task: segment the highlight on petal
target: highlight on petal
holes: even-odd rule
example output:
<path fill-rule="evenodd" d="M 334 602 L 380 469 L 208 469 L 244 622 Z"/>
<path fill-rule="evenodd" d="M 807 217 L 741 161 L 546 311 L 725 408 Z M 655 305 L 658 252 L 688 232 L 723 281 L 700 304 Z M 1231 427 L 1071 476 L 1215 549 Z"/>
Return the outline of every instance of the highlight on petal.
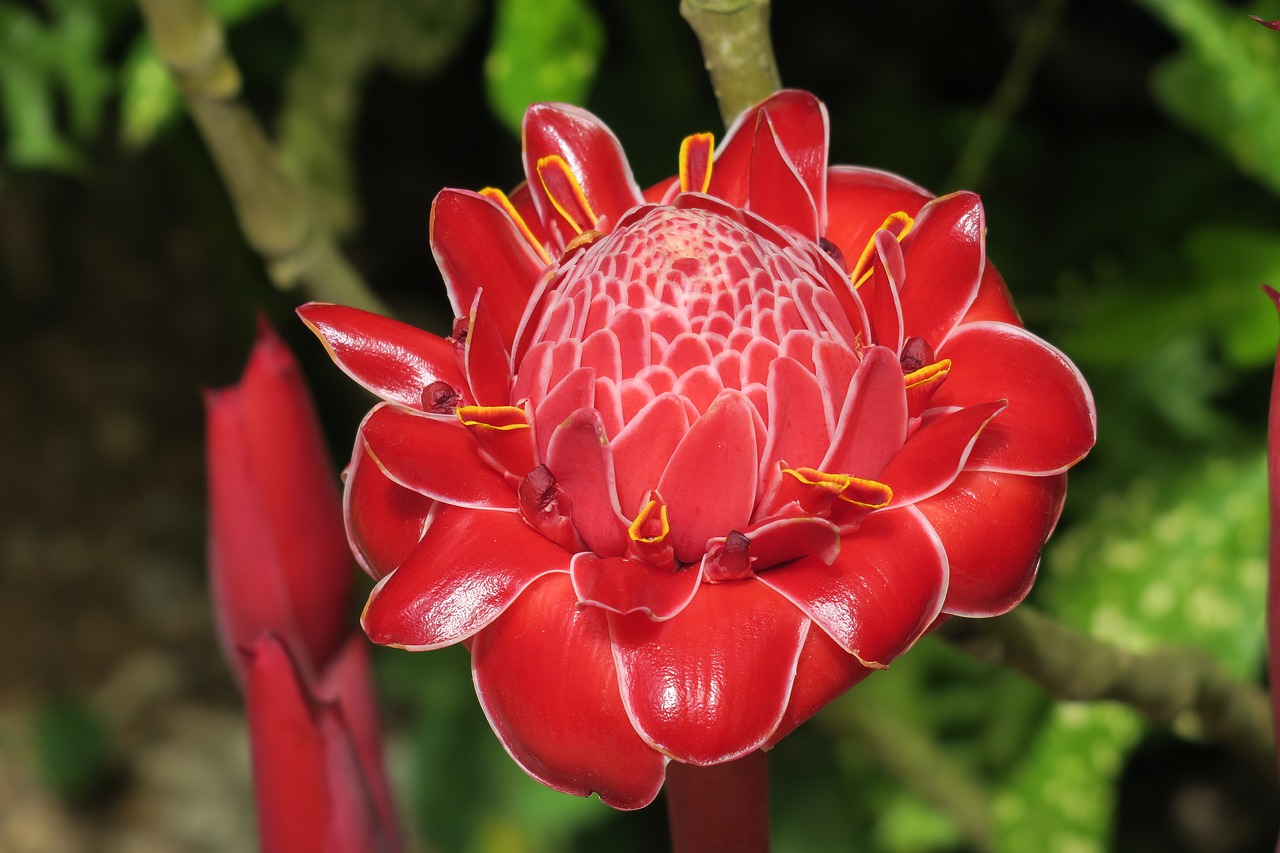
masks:
<path fill-rule="evenodd" d="M 811 557 L 756 576 L 759 581 L 788 599 L 811 618 L 844 649 L 868 667 L 883 668 L 916 641 L 941 610 L 948 582 L 948 560 L 937 535 L 917 510 L 909 508 L 867 515 L 857 532 L 843 538 L 840 553 L 830 567 Z"/>
<path fill-rule="evenodd" d="M 415 408 L 421 408 L 423 389 L 434 382 L 442 381 L 457 389 L 466 388 L 466 383 L 451 344 L 442 338 L 401 322 L 356 308 L 313 302 L 299 307 L 296 312 L 311 331 L 316 334 L 335 363 L 351 378 L 383 400 Z"/>
<path fill-rule="evenodd" d="M 667 758 L 650 747 L 636 732 L 623 705 L 604 612 L 595 607 L 579 607 L 569 577 L 554 574 L 533 583 L 500 618 L 474 638 L 471 650 L 473 676 L 482 709 L 506 750 L 529 775 L 553 789 L 581 796 L 597 793 L 605 804 L 621 809 L 638 809 L 651 803 L 662 785 Z"/>
<path fill-rule="evenodd" d="M 1092 448 L 1097 436 L 1096 411 L 1092 395 L 1079 370 L 1062 352 L 1023 329 L 1001 323 L 981 322 L 959 326 L 938 351 L 953 362 L 946 382 L 934 396 L 932 406 L 966 405 L 996 396 L 1008 400 L 1008 405 L 979 441 L 967 463 L 969 468 L 1038 474 L 1061 473 L 1076 463 Z"/>
<path fill-rule="evenodd" d="M 493 622 L 537 577 L 569 571 L 570 555 L 525 523 L 518 515 L 445 506 L 439 509 L 421 542 L 407 560 L 373 589 L 360 621 L 372 642 L 418 651 L 439 648 L 463 641 Z"/>
<path fill-rule="evenodd" d="M 637 731 L 657 749 L 684 763 L 707 765 L 732 760 L 759 748 L 773 733 L 789 700 L 798 659 L 810 622 L 787 601 L 759 584 L 743 581 L 703 587 L 677 618 L 658 623 L 639 615 L 609 615 L 609 626 L 624 704 Z"/>
<path fill-rule="evenodd" d="M 985 263 L 985 216 L 979 197 L 973 193 L 959 192 L 932 201 L 925 205 L 916 217 L 914 226 L 903 241 L 902 247 L 905 276 L 900 295 L 902 305 L 904 332 L 905 336 L 918 336 L 936 345 L 959 321 L 976 297 Z"/>
<path fill-rule="evenodd" d="M 533 104 L 526 113 L 523 126 L 523 142 L 525 169 L 536 205 L 544 222 L 552 223 L 556 214 L 541 184 L 537 163 L 550 155 L 559 157 L 580 188 L 595 215 L 616 222 L 621 215 L 644 199 L 616 136 L 592 114 L 579 108 L 563 104 Z M 573 237 L 572 230 L 552 228 L 562 235 L 561 249 Z"/>

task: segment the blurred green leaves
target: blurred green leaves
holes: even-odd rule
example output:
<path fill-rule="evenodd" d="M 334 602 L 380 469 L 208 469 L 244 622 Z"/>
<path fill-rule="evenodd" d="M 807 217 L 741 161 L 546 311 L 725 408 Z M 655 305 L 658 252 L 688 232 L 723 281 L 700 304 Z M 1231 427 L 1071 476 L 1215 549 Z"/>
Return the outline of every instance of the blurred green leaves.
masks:
<path fill-rule="evenodd" d="M 7 139 L 5 150 L 7 161 L 18 167 L 74 171 L 82 162 L 77 147 L 96 130 L 113 87 L 115 72 L 103 55 L 105 44 L 128 6 L 123 0 L 50 0 L 47 18 L 38 15 L 24 4 L 0 0 L 0 102 Z M 65 104 L 65 117 L 61 116 L 60 104 Z"/>
<path fill-rule="evenodd" d="M 1280 194 L 1280 100 L 1280 35 L 1262 27 L 1248 17 L 1244 11 L 1217 0 L 1137 0 L 1175 32 L 1182 42 L 1182 52 L 1159 69 L 1153 81 L 1158 101 L 1176 120 L 1195 130 L 1234 159 L 1243 170 Z"/>
<path fill-rule="evenodd" d="M 490 107 L 501 121 L 518 135 L 526 106 L 535 101 L 559 101 L 582 105 L 591 87 L 604 46 L 604 30 L 591 6 L 584 0 L 497 0 L 494 39 L 484 67 Z"/>

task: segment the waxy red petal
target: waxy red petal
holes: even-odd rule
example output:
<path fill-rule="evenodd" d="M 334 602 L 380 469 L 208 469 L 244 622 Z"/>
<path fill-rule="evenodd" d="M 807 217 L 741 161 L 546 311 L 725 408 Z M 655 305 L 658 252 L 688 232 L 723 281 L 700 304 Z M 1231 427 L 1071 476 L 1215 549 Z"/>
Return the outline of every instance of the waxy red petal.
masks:
<path fill-rule="evenodd" d="M 691 427 L 674 452 L 657 488 L 667 503 L 676 558 L 684 562 L 694 562 L 702 556 L 707 540 L 748 525 L 755 498 L 758 460 L 753 407 L 740 393 L 726 391 Z"/>
<path fill-rule="evenodd" d="M 531 105 L 524 116 L 523 139 L 525 171 L 533 198 L 543 221 L 561 236 L 561 249 L 574 236 L 560 221 L 538 177 L 537 162 L 547 156 L 560 156 L 576 178 L 594 213 L 612 225 L 629 209 L 641 203 L 643 198 L 620 144 L 612 132 L 591 113 L 569 105 L 544 103 Z"/>
<path fill-rule="evenodd" d="M 893 506 L 908 505 L 938 493 L 949 486 L 966 466 L 980 434 L 1006 408 L 1003 401 L 975 405 L 964 409 L 940 414 L 926 421 L 907 441 L 878 478 L 893 489 Z"/>
<path fill-rule="evenodd" d="M 976 296 L 985 260 L 985 220 L 980 198 L 973 193 L 959 192 L 931 201 L 922 208 L 911 231 L 903 240 L 902 249 L 906 274 L 900 293 L 905 337 L 919 336 L 935 347 L 960 320 Z"/>
<path fill-rule="evenodd" d="M 858 660 L 843 649 L 823 631 L 815 628 L 808 632 L 800 657 L 790 701 L 778 727 L 764 747 L 769 749 L 824 707 L 876 670 L 862 665 Z"/>
<path fill-rule="evenodd" d="M 388 852 L 399 848 L 380 821 L 343 714 L 336 704 L 317 701 L 310 695 L 282 640 L 271 634 L 264 634 L 246 650 L 246 696 L 261 850 L 267 851 L 324 850 Z"/>
<path fill-rule="evenodd" d="M 360 621 L 372 642 L 418 650 L 441 648 L 467 639 L 493 621 L 539 576 L 568 571 L 571 555 L 533 529 L 518 514 L 480 511 L 447 506 L 440 508 L 417 549 L 397 570 L 380 582 L 372 592 Z"/>
<path fill-rule="evenodd" d="M 481 460 L 477 442 L 456 419 L 427 416 L 406 409 L 380 404 L 371 411 L 360 428 L 367 450 L 381 469 L 396 483 L 421 494 L 454 505 L 485 509 L 516 509 L 515 493 L 498 472 Z"/>
<path fill-rule="evenodd" d="M 947 379 L 930 403 L 935 406 L 964 405 L 998 396 L 1008 400 L 1008 406 L 984 433 L 966 464 L 968 468 L 1048 475 L 1064 471 L 1083 458 L 1096 441 L 1096 413 L 1092 395 L 1075 365 L 1057 349 L 1023 329 L 992 321 L 959 326 L 939 350 L 939 356 L 951 359 L 952 366 Z"/>
<path fill-rule="evenodd" d="M 814 198 L 785 151 L 772 123 L 766 113 L 757 124 L 751 162 L 747 209 L 775 225 L 791 229 L 808 240 L 816 240 L 819 232 L 819 220 Z"/>
<path fill-rule="evenodd" d="M 728 130 L 716 156 L 709 193 L 738 207 L 746 206 L 757 128 L 766 114 L 776 129 L 780 145 L 808 190 L 821 217 L 826 208 L 826 187 L 825 174 L 828 152 L 828 121 L 825 106 L 810 93 L 797 90 L 784 90 L 774 94 L 736 119 Z M 819 227 L 825 227 L 825 222 L 820 221 Z"/>
<path fill-rule="evenodd" d="M 529 297 L 545 265 L 514 222 L 497 202 L 478 193 L 446 188 L 438 194 L 432 206 L 430 225 L 430 241 L 432 250 L 445 281 L 447 293 L 456 316 L 467 316 L 480 289 L 487 291 L 487 310 L 491 312 L 500 339 L 508 352 L 512 349 L 516 331 Z"/>
<path fill-rule="evenodd" d="M 690 604 L 674 619 L 659 623 L 638 615 L 608 617 L 624 702 L 637 729 L 655 747 L 685 763 L 705 765 L 731 760 L 760 747 L 773 733 L 789 699 L 798 656 L 810 623 L 796 608 L 767 588 L 748 581 L 702 586 Z"/>
<path fill-rule="evenodd" d="M 907 430 L 906 391 L 897 354 L 885 347 L 872 347 L 863 352 L 863 360 L 853 378 L 828 451 L 820 465 L 812 466 L 828 472 L 849 474 L 863 479 L 881 479 L 881 472 L 903 445 Z"/>
<path fill-rule="evenodd" d="M 870 278 L 858 288 L 858 294 L 866 310 L 873 342 L 900 353 L 904 340 L 903 310 L 899 297 L 899 292 L 905 275 L 905 268 L 899 241 L 888 231 L 880 231 L 875 233 L 875 254 L 873 258 Z"/>
<path fill-rule="evenodd" d="M 619 509 L 613 469 L 613 457 L 599 412 L 592 408 L 583 408 L 572 413 L 553 433 L 549 446 L 546 463 L 561 487 L 572 499 L 571 517 L 578 534 L 590 549 L 600 556 L 620 556 L 626 549 L 628 523 Z"/>
<path fill-rule="evenodd" d="M 240 676 L 238 650 L 267 630 L 282 635 L 310 672 L 334 655 L 348 629 L 345 615 L 354 578 L 341 520 L 341 501 L 316 414 L 297 363 L 275 334 L 264 324 L 239 384 L 205 394 L 209 509 L 210 578 L 220 639 L 229 664 Z"/>
<path fill-rule="evenodd" d="M 994 266 L 989 263 L 984 266 L 978 294 L 962 319 L 961 325 L 983 321 L 994 321 L 1022 327 L 1023 323 L 1013 305 L 1011 296 L 1003 279 Z"/>
<path fill-rule="evenodd" d="M 428 515 L 435 504 L 433 500 L 393 482 L 366 454 L 363 437 L 358 434 L 351 462 L 346 471 L 346 486 L 343 498 L 345 525 L 350 546 L 362 568 L 376 581 L 398 567 L 417 545 L 428 523 Z"/>
<path fill-rule="evenodd" d="M 901 211 L 913 217 L 933 197 L 931 193 L 896 175 L 883 171 L 859 167 L 835 166 L 827 169 L 827 204 L 828 218 L 824 237 L 836 245 L 851 263 L 858 258 L 872 236 L 890 214 Z"/>
<path fill-rule="evenodd" d="M 601 558 L 585 553 L 574 556 L 571 573 L 575 591 L 581 603 L 619 614 L 638 613 L 655 620 L 667 620 L 679 614 L 693 598 L 700 585 L 700 575 L 695 567 L 674 568 L 651 565 L 642 561 L 618 557 Z"/>
<path fill-rule="evenodd" d="M 1010 474 L 966 471 L 944 492 L 916 505 L 937 533 L 949 557 L 950 583 L 943 609 L 946 613 L 971 617 L 992 616 L 1009 611 L 1025 597 L 1035 578 L 1041 548 L 1057 522 L 1066 493 L 1066 475 L 1033 477 Z"/>
<path fill-rule="evenodd" d="M 829 567 L 813 556 L 756 576 L 759 581 L 794 603 L 846 650 L 868 666 L 884 667 L 909 647 L 939 614 L 948 582 L 947 555 L 933 530 L 918 512 L 911 507 L 868 515 L 856 532 L 843 538 L 839 555 Z"/>
<path fill-rule="evenodd" d="M 306 325 L 317 335 L 336 364 L 351 378 L 381 399 L 410 407 L 421 408 L 422 389 L 433 382 L 442 380 L 459 389 L 465 389 L 466 385 L 452 345 L 444 339 L 412 326 L 370 312 L 344 306 L 313 302 L 299 307 L 297 313 Z"/>
<path fill-rule="evenodd" d="M 512 368 L 507 344 L 503 340 L 503 331 L 499 326 L 493 308 L 495 301 L 488 291 L 476 292 L 470 311 L 464 353 L 465 369 L 469 387 L 476 403 L 483 406 L 506 406 L 510 400 Z"/>
<path fill-rule="evenodd" d="M 604 612 L 594 607 L 579 607 L 568 576 L 551 576 L 534 583 L 503 616 L 475 637 L 472 646 L 472 665 L 477 694 L 486 715 L 508 753 L 530 776 L 557 790 L 583 796 L 596 792 L 607 805 L 622 809 L 642 808 L 654 800 L 663 782 L 666 758 L 648 746 L 635 731 L 623 707 Z"/>

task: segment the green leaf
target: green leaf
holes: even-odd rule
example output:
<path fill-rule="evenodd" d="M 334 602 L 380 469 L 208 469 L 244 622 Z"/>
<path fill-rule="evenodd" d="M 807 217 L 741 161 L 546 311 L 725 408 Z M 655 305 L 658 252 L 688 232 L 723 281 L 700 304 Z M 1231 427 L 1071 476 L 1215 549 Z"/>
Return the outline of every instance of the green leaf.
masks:
<path fill-rule="evenodd" d="M 604 30 L 595 13 L 583 0 L 500 0 L 497 4 L 494 42 L 484 65 L 490 107 L 503 123 L 518 134 L 525 109 L 531 102 L 542 101 L 583 102 L 593 81 L 604 45 Z"/>
<path fill-rule="evenodd" d="M 1280 36 L 1254 23 L 1242 10 L 1215 0 L 1138 0 L 1183 40 L 1183 52 L 1160 68 L 1153 79 L 1157 99 L 1172 116 L 1222 149 L 1246 172 L 1280 194 L 1280 112 L 1275 108 L 1280 101 Z"/>
<path fill-rule="evenodd" d="M 1256 672 L 1263 644 L 1267 527 L 1266 455 L 1260 452 L 1241 459 L 1219 458 L 1197 463 L 1193 469 L 1151 473 L 1123 492 L 1101 499 L 1089 517 L 1049 544 L 1040 590 L 1050 610 L 1065 622 L 1104 641 L 1138 653 L 1168 645 L 1201 647 L 1212 652 L 1226 669 L 1246 678 Z M 1128 752 L 1143 734 L 1143 724 L 1133 711 L 1104 704 L 1058 704 L 1016 774 L 1000 795 L 996 808 L 1002 850 L 1102 850 L 1109 834 L 1115 784 Z"/>

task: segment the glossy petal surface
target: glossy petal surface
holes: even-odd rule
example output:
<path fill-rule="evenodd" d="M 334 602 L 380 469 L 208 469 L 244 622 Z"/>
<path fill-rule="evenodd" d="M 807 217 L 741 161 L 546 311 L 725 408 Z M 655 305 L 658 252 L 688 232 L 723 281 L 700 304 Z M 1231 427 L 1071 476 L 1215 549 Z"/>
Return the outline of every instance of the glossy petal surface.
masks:
<path fill-rule="evenodd" d="M 635 809 L 650 804 L 662 784 L 666 758 L 649 747 L 636 732 L 623 709 L 604 613 L 596 608 L 578 608 L 568 576 L 553 575 L 536 583 L 492 626 L 475 638 L 471 651 L 477 693 L 483 709 L 507 751 L 533 777 L 555 789 L 580 795 L 596 792 L 605 803 L 621 809 Z"/>

